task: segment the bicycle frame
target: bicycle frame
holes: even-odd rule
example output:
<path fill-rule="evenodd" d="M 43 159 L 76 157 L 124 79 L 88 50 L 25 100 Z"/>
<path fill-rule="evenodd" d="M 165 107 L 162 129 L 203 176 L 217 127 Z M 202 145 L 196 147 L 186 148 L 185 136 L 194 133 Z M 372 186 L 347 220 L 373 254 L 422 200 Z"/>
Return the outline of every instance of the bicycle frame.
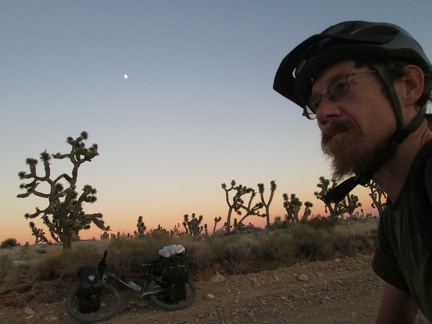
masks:
<path fill-rule="evenodd" d="M 144 280 L 146 284 L 142 287 L 140 292 L 138 292 L 134 289 L 123 279 L 127 278 L 121 274 L 117 274 L 110 271 L 109 265 L 106 262 L 106 258 L 107 252 L 106 250 L 103 257 L 100 261 L 98 267 L 102 278 L 102 282 L 105 283 L 110 279 L 114 280 L 133 291 L 137 295 L 141 298 L 143 298 L 151 295 L 155 295 L 169 289 L 160 287 L 156 290 L 150 291 L 146 289 L 147 284 L 153 280 L 162 284 L 166 283 L 148 272 L 154 266 L 154 262 L 142 264 L 142 268 L 146 268 L 146 273 L 141 275 L 133 276 L 128 276 L 127 279 L 133 279 Z"/>
<path fill-rule="evenodd" d="M 150 295 L 154 295 L 164 291 L 165 289 L 160 287 L 160 289 L 151 291 L 146 290 L 146 287 L 140 287 L 143 289 L 139 292 L 138 292 L 129 285 L 126 281 L 122 279 L 123 277 L 121 274 L 120 276 L 116 274 L 111 272 L 108 272 L 103 275 L 102 280 L 103 283 L 111 279 L 116 281 L 123 285 L 131 290 L 140 297 L 142 298 Z M 129 276 L 126 278 L 131 279 L 135 279 L 142 280 L 144 279 L 146 283 L 152 281 L 150 280 L 161 281 L 156 277 L 152 275 L 146 274 L 145 275 L 135 276 Z"/>

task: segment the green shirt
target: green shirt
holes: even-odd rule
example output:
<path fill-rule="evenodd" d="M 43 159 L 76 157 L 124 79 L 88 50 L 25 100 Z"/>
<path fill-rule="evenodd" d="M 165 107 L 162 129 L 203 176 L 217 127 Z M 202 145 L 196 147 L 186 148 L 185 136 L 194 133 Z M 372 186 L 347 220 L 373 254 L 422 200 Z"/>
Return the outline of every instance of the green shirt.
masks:
<path fill-rule="evenodd" d="M 414 161 L 403 188 L 396 203 L 388 206 L 380 217 L 380 221 L 378 229 L 378 242 L 375 254 L 372 263 L 372 267 L 376 274 L 386 282 L 397 288 L 409 292 L 416 301 L 423 314 L 432 322 L 432 256 L 431 251 L 425 244 L 418 230 L 418 226 L 415 218 L 418 213 L 423 213 L 425 212 L 416 206 L 415 182 L 413 173 L 416 168 L 416 161 Z M 429 201 L 432 202 L 432 158 L 429 158 L 425 171 L 425 177 L 426 191 L 429 197 Z M 432 209 L 431 207 L 429 216 L 432 217 Z"/>

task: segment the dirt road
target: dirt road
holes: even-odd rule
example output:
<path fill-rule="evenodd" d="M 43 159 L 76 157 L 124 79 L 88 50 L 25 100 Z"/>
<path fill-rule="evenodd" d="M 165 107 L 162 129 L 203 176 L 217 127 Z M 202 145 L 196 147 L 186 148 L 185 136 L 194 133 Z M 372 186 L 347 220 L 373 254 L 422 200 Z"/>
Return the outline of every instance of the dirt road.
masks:
<path fill-rule="evenodd" d="M 329 261 L 304 263 L 276 270 L 244 275 L 227 276 L 225 281 L 218 284 L 211 283 L 208 277 L 197 280 L 198 298 L 192 307 L 178 312 L 167 312 L 159 310 L 150 304 L 142 306 L 132 305 L 127 308 L 128 296 L 123 296 L 122 310 L 109 323 L 242 323 L 373 323 L 381 295 L 382 282 L 372 271 L 370 266 L 371 256 L 357 255 L 356 257 L 339 259 Z M 38 286 L 34 284 L 29 291 L 20 293 L 12 288 L 8 293 L 0 292 L 0 317 L 4 323 L 73 323 L 66 313 L 64 299 L 72 287 L 72 283 L 59 286 L 60 281 L 51 281 Z M 420 314 L 416 323 L 428 323 Z"/>

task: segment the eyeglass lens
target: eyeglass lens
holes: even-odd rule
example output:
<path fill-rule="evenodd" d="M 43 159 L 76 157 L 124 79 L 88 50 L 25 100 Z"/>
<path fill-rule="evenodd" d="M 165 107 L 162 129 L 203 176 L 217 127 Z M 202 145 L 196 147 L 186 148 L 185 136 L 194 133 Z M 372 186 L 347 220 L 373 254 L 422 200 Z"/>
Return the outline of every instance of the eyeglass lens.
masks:
<path fill-rule="evenodd" d="M 322 99 L 322 97 L 327 96 L 331 101 L 335 101 L 339 100 L 345 96 L 349 90 L 350 86 L 350 83 L 346 76 L 341 77 L 330 82 L 327 88 L 327 93 L 321 95 L 321 96 L 312 98 L 307 105 L 307 107 L 312 113 L 316 113 L 317 109 L 318 109 Z"/>

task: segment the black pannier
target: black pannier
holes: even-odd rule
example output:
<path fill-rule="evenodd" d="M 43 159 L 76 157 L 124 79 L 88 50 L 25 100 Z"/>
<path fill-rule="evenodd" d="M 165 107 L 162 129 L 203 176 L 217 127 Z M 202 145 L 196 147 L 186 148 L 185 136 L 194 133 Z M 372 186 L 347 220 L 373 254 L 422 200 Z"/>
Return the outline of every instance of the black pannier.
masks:
<path fill-rule="evenodd" d="M 187 294 L 186 293 L 186 286 L 183 284 L 165 284 L 166 287 L 165 294 L 164 298 L 165 302 L 169 303 L 176 304 L 185 299 L 186 299 Z"/>
<path fill-rule="evenodd" d="M 99 273 L 97 268 L 93 267 L 82 267 L 79 271 L 79 275 L 80 283 L 78 295 L 79 301 L 79 309 L 81 313 L 86 313 L 95 312 L 99 310 L 101 303 L 101 295 L 103 284 Z"/>
<path fill-rule="evenodd" d="M 186 283 L 189 279 L 187 266 L 187 262 L 183 254 L 176 254 L 178 255 L 173 255 L 167 258 L 163 257 L 160 257 L 156 264 L 154 274 L 157 276 L 163 281 L 167 283 L 181 285 Z"/>
<path fill-rule="evenodd" d="M 177 303 L 185 299 L 186 297 L 186 286 L 183 284 L 179 285 L 173 285 L 172 290 L 171 298 L 173 303 Z"/>

